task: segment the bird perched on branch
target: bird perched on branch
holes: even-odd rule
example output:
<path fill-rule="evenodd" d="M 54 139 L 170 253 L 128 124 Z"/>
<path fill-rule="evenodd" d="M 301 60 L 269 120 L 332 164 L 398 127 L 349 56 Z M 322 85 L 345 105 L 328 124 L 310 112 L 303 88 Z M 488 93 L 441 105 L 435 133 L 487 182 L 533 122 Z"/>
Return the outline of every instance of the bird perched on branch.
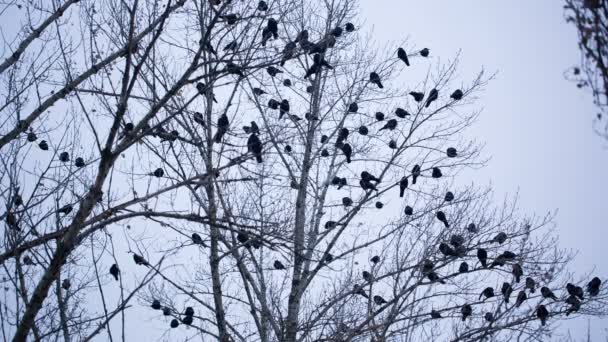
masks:
<path fill-rule="evenodd" d="M 369 82 L 374 84 L 378 86 L 378 88 L 382 89 L 384 88 L 379 75 L 375 72 L 371 72 L 369 78 Z"/>
<path fill-rule="evenodd" d="M 397 51 L 397 55 L 399 59 L 403 61 L 406 65 L 406 66 L 410 66 L 410 64 L 407 53 L 406 52 L 403 48 L 399 47 Z"/>
<path fill-rule="evenodd" d="M 217 143 L 221 142 L 225 134 L 228 132 L 229 128 L 229 120 L 226 114 L 222 114 L 218 119 L 217 125 L 217 129 L 216 133 L 214 137 L 214 141 Z"/>

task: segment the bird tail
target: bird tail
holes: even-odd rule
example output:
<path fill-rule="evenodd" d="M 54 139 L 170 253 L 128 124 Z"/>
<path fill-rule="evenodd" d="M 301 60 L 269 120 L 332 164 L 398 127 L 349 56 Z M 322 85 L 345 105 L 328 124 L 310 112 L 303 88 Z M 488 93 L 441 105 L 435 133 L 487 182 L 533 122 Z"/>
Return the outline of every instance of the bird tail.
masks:
<path fill-rule="evenodd" d="M 218 130 L 214 136 L 214 141 L 217 143 L 221 143 L 221 142 L 223 135 L 221 132 L 221 131 Z"/>
<path fill-rule="evenodd" d="M 118 274 L 113 274 L 114 277 L 117 282 L 118 280 Z"/>
<path fill-rule="evenodd" d="M 382 83 L 380 81 L 378 82 L 378 86 L 381 90 L 382 89 L 384 88 Z"/>
<path fill-rule="evenodd" d="M 401 189 L 400 192 L 400 198 L 404 197 L 404 193 L 405 189 Z"/>
<path fill-rule="evenodd" d="M 415 185 L 416 184 L 417 176 L 413 176 L 412 183 L 413 184 Z"/>
<path fill-rule="evenodd" d="M 449 224 L 446 219 L 445 221 L 443 221 L 445 227 L 448 228 L 451 226 Z"/>
<path fill-rule="evenodd" d="M 541 318 L 541 325 L 544 326 L 546 325 L 546 319 L 545 318 Z"/>
<path fill-rule="evenodd" d="M 257 163 L 262 163 L 263 161 L 261 154 L 257 154 L 259 155 L 256 155 L 256 159 Z"/>
<path fill-rule="evenodd" d="M 428 108 L 430 105 L 432 101 L 427 101 L 425 105 L 425 108 Z"/>
<path fill-rule="evenodd" d="M 351 157 L 350 156 L 346 156 L 347 160 L 347 163 L 351 163 Z"/>

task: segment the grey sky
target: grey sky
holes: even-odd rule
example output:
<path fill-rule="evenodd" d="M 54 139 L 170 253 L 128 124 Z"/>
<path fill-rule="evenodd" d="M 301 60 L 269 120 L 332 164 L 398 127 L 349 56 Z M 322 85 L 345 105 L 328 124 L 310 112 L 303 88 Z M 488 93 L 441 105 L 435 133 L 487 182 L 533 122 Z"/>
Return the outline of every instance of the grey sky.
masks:
<path fill-rule="evenodd" d="M 460 78 L 467 82 L 483 65 L 489 72 L 498 71 L 497 78 L 488 85 L 487 90 L 477 103 L 483 108 L 482 116 L 469 133 L 486 143 L 485 152 L 492 157 L 487 167 L 473 173 L 476 183 L 487 184 L 491 181 L 498 196 L 519 191 L 522 211 L 542 214 L 558 208 L 556 223 L 562 247 L 579 251 L 574 267 L 584 271 L 595 265 L 598 274 L 608 275 L 608 249 L 597 243 L 606 239 L 606 226 L 608 158 L 607 144 L 593 134 L 591 124 L 596 111 L 589 96 L 564 79 L 562 72 L 579 61 L 575 29 L 564 22 L 561 0 L 511 1 L 443 1 L 361 0 L 361 13 L 368 26 L 373 26 L 375 37 L 379 42 L 402 39 L 409 35 L 409 44 L 430 48 L 432 57 L 451 58 L 462 48 Z M 592 321 L 593 337 L 608 336 L 604 329 L 608 321 Z M 586 332 L 586 320 L 575 322 L 577 335 Z"/>

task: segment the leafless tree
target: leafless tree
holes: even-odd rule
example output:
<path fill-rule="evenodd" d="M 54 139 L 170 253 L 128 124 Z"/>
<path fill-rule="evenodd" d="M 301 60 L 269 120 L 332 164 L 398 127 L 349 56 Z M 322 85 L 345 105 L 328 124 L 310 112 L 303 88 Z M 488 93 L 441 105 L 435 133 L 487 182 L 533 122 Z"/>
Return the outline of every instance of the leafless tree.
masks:
<path fill-rule="evenodd" d="M 223 341 L 402 341 L 423 339 L 461 341 L 541 340 L 552 333 L 551 326 L 565 317 L 604 315 L 605 289 L 580 299 L 564 290 L 567 282 L 585 287 L 591 276 L 571 273 L 567 266 L 573 255 L 560 249 L 552 231 L 552 215 L 523 217 L 513 199 L 496 205 L 492 191 L 477 185 L 456 186 L 459 173 L 485 165 L 479 144 L 465 136 L 479 114 L 473 104 L 490 78 L 482 71 L 466 84 L 456 80 L 458 56 L 444 64 L 408 42 L 399 42 L 409 57 L 397 58 L 397 46 L 379 46 L 359 29 L 354 1 L 317 2 L 282 0 L 264 2 L 218 1 L 42 1 L 5 3 L 1 16 L 24 19 L 6 46 L 0 74 L 3 83 L 0 158 L 3 237 L 0 254 L 5 291 L 0 310 L 3 340 L 60 340 L 123 339 L 133 335 L 125 322 L 139 319 L 136 312 L 158 310 L 156 318 L 173 334 Z M 514 304 L 528 277 L 535 280 L 537 288 L 519 308 Z M 541 304 L 548 309 L 547 326 L 540 324 L 536 315 Z M 553 290 L 557 299 L 541 298 L 540 286 Z M 497 295 L 482 300 L 480 292 L 490 285 Z M 487 266 L 483 266 L 477 255 L 479 248 L 488 252 Z M 501 287 L 513 288 L 508 304 L 500 293 Z M 524 270 L 520 282 L 512 275 L 515 264 Z M 471 305 L 471 316 L 461 319 L 465 305 Z"/>
<path fill-rule="evenodd" d="M 566 72 L 566 78 L 575 82 L 578 88 L 587 89 L 592 93 L 594 105 L 599 109 L 594 121 L 595 131 L 604 138 L 608 140 L 608 114 L 606 110 L 608 105 L 608 4 L 605 0 L 566 0 L 564 8 L 566 21 L 576 26 L 579 41 L 578 45 L 581 52 L 581 63 Z"/>

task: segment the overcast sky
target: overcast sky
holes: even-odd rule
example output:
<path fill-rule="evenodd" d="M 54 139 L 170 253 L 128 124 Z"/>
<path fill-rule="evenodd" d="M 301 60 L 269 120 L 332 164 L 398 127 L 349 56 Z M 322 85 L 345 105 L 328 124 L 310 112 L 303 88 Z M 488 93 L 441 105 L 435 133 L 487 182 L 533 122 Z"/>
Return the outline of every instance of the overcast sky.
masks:
<path fill-rule="evenodd" d="M 449 59 L 462 49 L 460 76 L 464 81 L 469 81 L 482 66 L 489 72 L 498 71 L 497 78 L 489 84 L 485 93 L 478 102 L 484 112 L 470 133 L 486 144 L 485 152 L 492 158 L 486 168 L 474 171 L 475 181 L 481 184 L 492 183 L 498 196 L 519 191 L 521 209 L 526 212 L 542 214 L 552 210 L 558 210 L 556 221 L 562 247 L 580 252 L 573 266 L 583 271 L 595 266 L 599 275 L 608 275 L 608 250 L 597 242 L 606 240 L 608 197 L 608 145 L 592 132 L 592 119 L 596 112 L 588 95 L 563 78 L 563 71 L 580 61 L 575 28 L 564 23 L 562 1 L 554 0 L 484 1 L 463 0 L 459 1 L 361 0 L 361 16 L 373 30 L 378 41 L 398 41 L 408 37 L 410 44 L 431 49 L 431 55 Z M 608 336 L 608 320 L 591 322 L 594 338 Z M 587 324 L 584 319 L 573 323 L 577 337 L 585 333 Z"/>

